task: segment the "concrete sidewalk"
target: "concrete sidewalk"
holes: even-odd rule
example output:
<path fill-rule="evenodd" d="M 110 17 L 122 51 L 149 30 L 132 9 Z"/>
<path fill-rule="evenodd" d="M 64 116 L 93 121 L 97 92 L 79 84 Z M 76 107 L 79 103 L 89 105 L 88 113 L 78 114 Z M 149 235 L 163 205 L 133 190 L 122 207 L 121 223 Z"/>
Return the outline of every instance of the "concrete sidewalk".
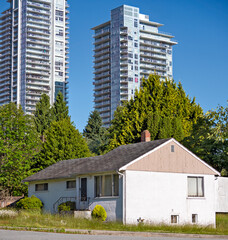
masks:
<path fill-rule="evenodd" d="M 217 235 L 197 234 L 191 234 L 173 233 L 169 233 L 149 232 L 141 232 L 121 231 L 96 230 L 76 229 L 65 229 L 65 233 L 78 234 L 99 235 L 104 235 L 123 236 L 152 237 L 183 238 L 198 238 L 205 239 L 203 238 L 212 239 L 228 239 L 228 235 Z M 18 227 L 8 227 L 0 226 L 0 229 L 9 230 L 27 231 L 54 232 L 59 232 L 64 233 L 59 229 L 38 228 Z"/>

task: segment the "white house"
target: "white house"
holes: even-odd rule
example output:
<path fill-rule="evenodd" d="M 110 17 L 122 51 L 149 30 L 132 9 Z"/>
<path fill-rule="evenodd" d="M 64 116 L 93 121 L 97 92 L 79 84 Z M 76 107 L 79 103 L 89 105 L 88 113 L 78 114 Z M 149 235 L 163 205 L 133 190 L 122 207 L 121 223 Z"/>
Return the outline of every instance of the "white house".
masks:
<path fill-rule="evenodd" d="M 143 220 L 148 223 L 183 224 L 192 224 L 211 225 L 215 226 L 216 198 L 216 182 L 220 174 L 214 169 L 196 156 L 174 139 L 166 139 L 150 141 L 147 135 L 148 131 L 144 131 L 142 138 L 145 142 L 121 146 L 102 156 L 61 161 L 25 179 L 24 182 L 29 182 L 29 196 L 34 195 L 41 199 L 43 203 L 46 211 L 55 212 L 60 203 L 68 200 L 75 201 L 77 209 L 93 209 L 97 203 L 101 205 L 107 210 L 108 220 L 120 220 L 124 223 L 136 223 Z"/>

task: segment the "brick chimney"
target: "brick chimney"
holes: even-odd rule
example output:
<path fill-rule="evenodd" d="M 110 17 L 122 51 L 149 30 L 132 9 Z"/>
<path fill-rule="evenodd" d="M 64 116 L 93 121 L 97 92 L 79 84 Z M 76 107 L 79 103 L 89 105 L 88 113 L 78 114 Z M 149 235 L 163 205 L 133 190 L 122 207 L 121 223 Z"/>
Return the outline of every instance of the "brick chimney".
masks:
<path fill-rule="evenodd" d="M 147 142 L 151 141 L 150 132 L 148 130 L 144 130 L 141 135 L 141 142 Z"/>

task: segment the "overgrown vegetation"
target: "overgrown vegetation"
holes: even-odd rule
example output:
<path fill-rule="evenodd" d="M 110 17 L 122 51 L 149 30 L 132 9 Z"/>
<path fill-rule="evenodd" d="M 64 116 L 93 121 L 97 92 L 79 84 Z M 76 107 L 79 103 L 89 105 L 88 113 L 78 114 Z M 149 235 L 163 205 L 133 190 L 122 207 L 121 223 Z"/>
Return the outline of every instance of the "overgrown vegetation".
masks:
<path fill-rule="evenodd" d="M 7 216 L 0 217 L 0 226 L 15 227 L 26 227 L 27 229 L 32 228 L 41 228 L 50 229 L 47 231 L 53 231 L 53 228 L 63 232 L 66 229 L 76 229 L 99 230 L 127 231 L 151 232 L 174 233 L 204 234 L 228 235 L 228 215 L 220 214 L 217 215 L 217 227 L 216 229 L 209 226 L 205 227 L 193 225 L 178 226 L 156 225 L 148 225 L 144 224 L 134 225 L 125 225 L 119 222 L 103 222 L 99 220 L 78 219 L 71 216 L 65 215 L 58 215 L 44 214 L 30 213 L 26 211 L 21 211 L 18 216 L 11 217 Z"/>

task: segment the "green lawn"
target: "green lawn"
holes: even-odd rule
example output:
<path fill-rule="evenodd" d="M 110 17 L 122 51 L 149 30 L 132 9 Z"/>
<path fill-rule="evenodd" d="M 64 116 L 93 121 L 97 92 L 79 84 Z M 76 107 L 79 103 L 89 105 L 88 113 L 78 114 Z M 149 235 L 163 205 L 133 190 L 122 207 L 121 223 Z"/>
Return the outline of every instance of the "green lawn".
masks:
<path fill-rule="evenodd" d="M 127 231 L 151 232 L 174 233 L 179 233 L 202 234 L 215 234 L 228 235 L 228 215 L 222 214 L 217 214 L 217 228 L 215 229 L 210 227 L 192 226 L 193 225 L 178 226 L 156 225 L 156 226 L 141 224 L 137 225 L 124 225 L 120 223 L 116 222 L 104 222 L 93 220 L 80 219 L 76 219 L 70 216 L 62 216 L 58 215 L 44 214 L 30 213 L 22 211 L 17 217 L 0 217 L 0 226 L 11 227 L 16 228 L 16 227 L 37 228 L 46 228 L 52 231 L 54 229 L 59 229 L 59 231 L 64 231 L 64 229 L 77 229 L 100 230 Z"/>

